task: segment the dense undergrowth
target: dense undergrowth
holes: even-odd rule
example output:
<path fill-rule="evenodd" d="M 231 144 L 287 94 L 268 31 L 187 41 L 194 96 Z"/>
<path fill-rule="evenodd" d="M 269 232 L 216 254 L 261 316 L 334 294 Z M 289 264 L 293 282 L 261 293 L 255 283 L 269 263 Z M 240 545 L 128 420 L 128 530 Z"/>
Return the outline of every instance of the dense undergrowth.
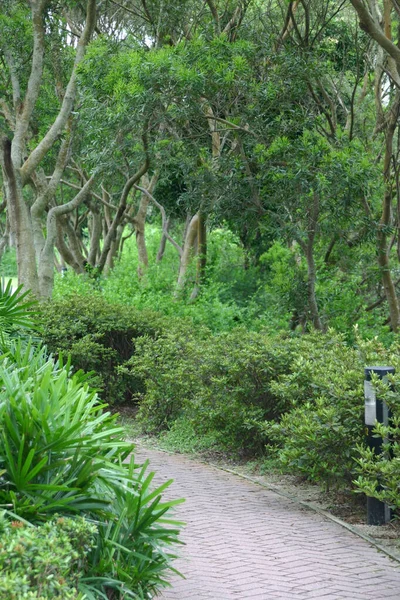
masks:
<path fill-rule="evenodd" d="M 365 339 L 357 327 L 348 335 L 330 329 L 326 332 L 274 331 L 259 324 L 252 330 L 239 324 L 222 331 L 196 322 L 188 316 L 181 316 L 179 306 L 175 317 L 119 304 L 107 304 L 100 293 L 92 295 L 89 309 L 86 293 L 72 298 L 67 294 L 44 307 L 43 336 L 54 352 L 71 350 L 75 367 L 93 369 L 102 394 L 115 403 L 124 400 L 137 408 L 136 423 L 144 433 L 161 436 L 175 448 L 228 453 L 233 456 L 273 461 L 280 467 L 327 486 L 346 487 L 387 498 L 392 506 L 397 506 L 395 480 L 398 475 L 397 461 L 387 461 L 390 454 L 397 456 L 397 422 L 399 411 L 395 392 L 388 399 L 394 415 L 390 436 L 395 446 L 380 456 L 369 455 L 365 447 L 363 378 L 365 364 L 389 364 L 399 369 L 399 348 L 397 339 Z M 113 380 L 119 383 L 119 393 L 110 392 L 110 384 Z M 129 353 L 118 353 L 119 347 L 128 347 Z M 109 354 L 114 360 L 97 359 Z M 66 335 L 69 322 L 73 324 Z"/>
<path fill-rule="evenodd" d="M 243 269 L 243 257 L 234 236 L 217 230 L 214 250 L 211 242 L 208 281 L 196 302 L 190 302 L 189 292 L 174 295 L 177 264 L 171 247 L 161 263 L 151 265 L 141 280 L 136 276 L 137 258 L 132 244 L 107 278 L 97 279 L 90 275 L 78 276 L 71 273 L 57 279 L 54 300 L 41 306 L 41 335 L 49 350 L 60 360 L 69 355 L 75 372 L 84 369 L 103 400 L 117 407 L 123 402 L 136 409 L 135 425 L 141 432 L 162 437 L 166 445 L 182 450 L 222 452 L 231 456 L 265 461 L 328 487 L 344 487 L 384 499 L 396 510 L 400 507 L 398 486 L 400 404 L 398 398 L 398 375 L 379 391 L 392 410 L 393 418 L 388 428 L 378 428 L 376 434 L 387 440 L 382 455 L 372 454 L 365 446 L 363 378 L 365 365 L 392 365 L 400 374 L 399 339 L 379 322 L 379 313 L 363 312 L 363 305 L 350 281 L 344 287 L 342 296 L 334 290 L 335 282 L 322 280 L 319 284 L 327 299 L 324 308 L 326 322 L 337 326 L 321 332 L 290 326 L 290 298 L 288 280 L 293 276 L 285 247 L 275 244 L 258 265 Z M 157 230 L 152 228 L 149 249 L 154 255 L 158 243 Z M 353 328 L 355 315 L 361 317 Z"/>
<path fill-rule="evenodd" d="M 178 542 L 179 526 L 167 513 L 176 501 L 163 502 L 161 495 L 170 482 L 158 487 L 152 486 L 153 474 L 148 472 L 147 464 L 141 466 L 134 463 L 134 445 L 125 440 L 125 432 L 88 383 L 88 376 L 80 370 L 72 370 L 69 360 L 55 359 L 42 344 L 28 335 L 33 328 L 40 335 L 32 308 L 8 286 L 0 295 L 1 340 L 0 375 L 0 504 L 4 509 L 0 521 L 0 563 L 4 575 L 0 584 L 1 597 L 7 600 L 31 598 L 41 600 L 49 600 L 55 597 L 93 600 L 97 599 L 148 598 L 165 584 L 174 557 L 173 546 Z M 7 551 L 1 543 L 7 536 Z"/>
<path fill-rule="evenodd" d="M 155 262 L 161 234 L 160 228 L 154 225 L 147 227 L 146 232 L 149 266 L 141 279 L 137 275 L 138 261 L 137 250 L 133 240 L 129 239 L 125 244 L 123 254 L 109 274 L 98 278 L 89 275 L 77 276 L 70 269 L 63 277 L 57 276 L 55 284 L 53 299 L 65 299 L 75 295 L 89 297 L 100 296 L 109 303 L 135 307 L 136 309 L 160 313 L 170 319 L 178 317 L 190 320 L 194 326 L 205 326 L 214 332 L 230 331 L 241 326 L 249 330 L 266 329 L 272 334 L 282 330 L 302 329 L 295 317 L 301 315 L 307 318 L 305 306 L 306 274 L 305 265 L 299 270 L 292 251 L 282 243 L 276 242 L 255 261 L 246 258 L 246 254 L 236 236 L 227 229 L 215 229 L 209 236 L 206 281 L 198 298 L 192 303 L 190 296 L 195 277 L 195 265 L 190 268 L 185 289 L 176 294 L 176 281 L 179 264 L 179 258 L 174 248 L 168 244 L 162 262 Z M 388 345 L 394 337 L 385 324 L 385 307 L 380 303 L 373 311 L 365 310 L 370 300 L 367 286 L 374 286 L 377 275 L 372 265 L 366 278 L 361 266 L 350 273 L 341 265 L 328 266 L 320 260 L 317 289 L 322 320 L 326 328 L 330 327 L 343 334 L 350 342 L 354 342 L 354 328 L 356 324 L 362 337 L 369 338 L 377 336 Z M 347 257 L 342 255 L 341 259 L 344 264 Z M 365 263 L 365 257 L 359 261 Z"/>

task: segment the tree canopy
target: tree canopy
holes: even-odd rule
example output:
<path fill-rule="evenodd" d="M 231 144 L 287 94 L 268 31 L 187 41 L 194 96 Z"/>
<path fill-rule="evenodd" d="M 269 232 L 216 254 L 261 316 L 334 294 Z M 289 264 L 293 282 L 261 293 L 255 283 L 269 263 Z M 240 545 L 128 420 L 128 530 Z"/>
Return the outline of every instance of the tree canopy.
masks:
<path fill-rule="evenodd" d="M 207 236 L 222 226 L 236 235 L 245 255 L 243 270 L 251 264 L 268 271 L 292 318 L 291 324 L 325 329 L 331 323 L 327 297 L 336 286 L 349 286 L 357 311 L 386 310 L 392 330 L 399 330 L 400 312 L 396 288 L 400 245 L 399 226 L 400 204 L 398 127 L 400 54 L 398 44 L 400 7 L 397 1 L 271 0 L 136 0 L 68 2 L 6 0 L 0 16 L 0 112 L 2 183 L 0 210 L 0 254 L 10 246 L 16 247 L 19 281 L 41 298 L 51 297 L 55 272 L 68 266 L 77 273 L 99 275 L 113 268 L 127 237 L 135 233 L 140 263 L 136 277 L 142 278 L 150 263 L 146 243 L 146 223 L 159 221 L 163 234 L 157 260 L 162 260 L 164 243 L 173 245 L 177 259 L 175 296 L 187 291 L 193 302 L 201 292 L 207 279 Z M 287 282 L 276 261 L 285 263 Z M 194 279 L 187 274 L 191 264 L 196 266 Z"/>

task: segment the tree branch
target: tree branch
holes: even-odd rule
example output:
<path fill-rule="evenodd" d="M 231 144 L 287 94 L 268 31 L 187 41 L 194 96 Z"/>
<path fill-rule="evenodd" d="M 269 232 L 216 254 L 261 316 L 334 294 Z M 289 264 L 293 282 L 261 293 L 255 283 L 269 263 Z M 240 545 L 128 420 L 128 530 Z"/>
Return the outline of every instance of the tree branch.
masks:
<path fill-rule="evenodd" d="M 258 138 L 257 134 L 251 130 L 245 127 L 239 126 L 225 119 L 218 117 L 214 115 L 204 115 L 206 119 L 214 120 L 218 122 L 222 123 L 228 126 L 232 129 L 245 132 L 257 138 Z"/>
<path fill-rule="evenodd" d="M 218 12 L 215 5 L 213 0 L 206 0 L 206 2 L 209 7 L 214 20 L 216 29 L 219 35 L 221 32 L 221 30 L 219 17 Z"/>
<path fill-rule="evenodd" d="M 160 211 L 162 218 L 162 231 L 166 238 L 168 239 L 178 252 L 181 258 L 183 254 L 183 249 L 177 243 L 170 235 L 168 231 L 168 220 L 166 214 L 165 209 L 154 197 L 146 188 L 139 186 L 135 184 L 133 187 L 148 197 L 150 201 L 154 203 L 155 205 Z"/>
<path fill-rule="evenodd" d="M 12 146 L 12 156 L 14 167 L 19 168 L 21 164 L 25 137 L 28 130 L 30 119 L 38 98 L 40 88 L 42 79 L 44 51 L 44 16 L 45 0 L 38 0 L 32 3 L 33 47 L 31 68 L 26 91 L 23 103 L 17 108 L 23 110 L 17 113 L 16 124 Z"/>
<path fill-rule="evenodd" d="M 77 70 L 78 66 L 83 60 L 87 44 L 88 44 L 94 28 L 96 20 L 96 0 L 87 0 L 87 10 L 85 27 L 77 46 L 75 59 L 70 78 L 68 83 L 60 110 L 54 122 L 43 138 L 30 155 L 21 168 L 21 172 L 23 183 L 26 183 L 30 176 L 50 149 L 64 128 L 72 110 L 76 95 L 77 81 Z"/>
<path fill-rule="evenodd" d="M 398 66 L 400 66 L 400 48 L 395 44 L 386 36 L 379 23 L 373 17 L 363 0 L 350 0 L 358 15 L 360 28 L 366 32 L 395 60 Z"/>

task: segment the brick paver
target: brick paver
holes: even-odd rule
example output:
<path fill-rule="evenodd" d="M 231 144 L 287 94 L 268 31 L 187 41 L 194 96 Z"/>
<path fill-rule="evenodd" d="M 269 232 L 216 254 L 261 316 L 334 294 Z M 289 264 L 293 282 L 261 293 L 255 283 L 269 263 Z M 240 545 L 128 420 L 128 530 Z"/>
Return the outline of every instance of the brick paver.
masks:
<path fill-rule="evenodd" d="M 156 482 L 172 478 L 174 482 L 168 493 L 170 497 L 186 497 L 186 502 L 175 509 L 175 516 L 187 523 L 181 537 L 185 544 L 175 565 L 187 578 L 182 579 L 175 576 L 171 578 L 172 588 L 162 592 L 162 599 L 167 600 L 305 600 L 313 599 L 332 600 L 400 600 L 400 565 L 339 525 L 304 507 L 271 491 L 231 474 L 180 455 L 172 455 L 139 447 L 136 455 L 139 462 L 149 458 L 151 469 L 157 471 Z"/>

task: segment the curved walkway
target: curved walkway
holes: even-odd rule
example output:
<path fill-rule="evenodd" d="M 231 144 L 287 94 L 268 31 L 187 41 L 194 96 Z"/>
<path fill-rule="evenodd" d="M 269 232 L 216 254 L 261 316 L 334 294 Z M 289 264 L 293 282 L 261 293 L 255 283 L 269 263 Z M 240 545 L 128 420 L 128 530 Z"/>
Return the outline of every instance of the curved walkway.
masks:
<path fill-rule="evenodd" d="M 241 478 L 185 457 L 138 447 L 136 455 L 139 463 L 149 458 L 151 470 L 157 470 L 156 483 L 174 478 L 169 494 L 171 498 L 186 497 L 186 502 L 176 508 L 175 517 L 187 523 L 182 535 L 185 545 L 180 550 L 180 556 L 175 565 L 187 578 L 171 578 L 172 588 L 161 593 L 164 600 L 305 600 L 319 598 L 326 600 L 400 600 L 400 565 L 339 525 L 296 503 Z"/>

